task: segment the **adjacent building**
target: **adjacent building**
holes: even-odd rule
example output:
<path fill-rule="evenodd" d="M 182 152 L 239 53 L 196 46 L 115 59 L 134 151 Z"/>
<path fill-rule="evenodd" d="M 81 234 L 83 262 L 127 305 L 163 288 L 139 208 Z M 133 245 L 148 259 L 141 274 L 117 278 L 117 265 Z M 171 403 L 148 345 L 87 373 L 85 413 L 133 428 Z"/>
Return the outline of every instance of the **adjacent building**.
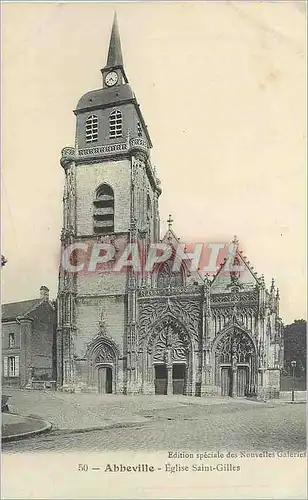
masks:
<path fill-rule="evenodd" d="M 134 394 L 168 394 L 244 396 L 249 394 L 278 395 L 281 361 L 281 320 L 279 316 L 279 293 L 274 283 L 268 291 L 263 276 L 258 276 L 248 261 L 239 250 L 237 240 L 232 241 L 236 248 L 234 262 L 242 267 L 242 272 L 228 272 L 226 260 L 212 279 L 190 272 L 188 264 L 181 264 L 175 273 L 173 266 L 178 240 L 170 221 L 167 233 L 161 241 L 158 201 L 162 188 L 150 158 L 152 143 L 141 109 L 131 88 L 124 67 L 119 33 L 116 18 L 112 30 L 106 66 L 102 70 L 102 88 L 87 93 L 81 97 L 74 112 L 76 116 L 75 147 L 65 147 L 62 151 L 61 164 L 65 173 L 63 208 L 62 250 L 73 244 L 79 245 L 109 242 L 116 246 L 120 240 L 126 244 L 136 242 L 146 248 L 152 243 L 165 242 L 172 248 L 170 260 L 149 276 L 129 269 L 124 273 L 73 273 L 61 268 L 59 279 L 57 328 L 58 384 L 63 390 Z"/>
<path fill-rule="evenodd" d="M 2 384 L 22 388 L 27 386 L 31 387 L 32 381 L 39 380 L 54 380 L 56 376 L 56 366 L 55 361 L 56 357 L 55 346 L 56 318 L 56 313 L 54 305 L 49 301 L 49 289 L 45 286 L 40 287 L 40 294 L 39 298 L 13 303 L 9 303 L 2 305 Z"/>

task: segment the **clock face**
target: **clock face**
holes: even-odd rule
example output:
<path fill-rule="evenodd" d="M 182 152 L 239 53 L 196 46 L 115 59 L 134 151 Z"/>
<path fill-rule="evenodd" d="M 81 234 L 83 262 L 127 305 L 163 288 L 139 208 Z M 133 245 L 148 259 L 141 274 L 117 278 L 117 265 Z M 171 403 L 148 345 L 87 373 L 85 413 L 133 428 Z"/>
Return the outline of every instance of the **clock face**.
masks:
<path fill-rule="evenodd" d="M 108 73 L 105 78 L 105 82 L 107 86 L 112 86 L 116 84 L 118 80 L 118 76 L 116 72 L 114 71 L 112 71 Z"/>

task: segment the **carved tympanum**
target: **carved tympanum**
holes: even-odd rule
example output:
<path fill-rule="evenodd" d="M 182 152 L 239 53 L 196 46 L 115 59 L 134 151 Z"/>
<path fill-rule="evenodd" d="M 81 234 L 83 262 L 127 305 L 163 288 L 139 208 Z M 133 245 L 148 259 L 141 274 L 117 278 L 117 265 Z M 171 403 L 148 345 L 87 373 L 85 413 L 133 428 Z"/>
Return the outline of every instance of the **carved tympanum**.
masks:
<path fill-rule="evenodd" d="M 153 346 L 153 359 L 157 361 L 168 362 L 180 360 L 185 360 L 187 356 L 188 352 L 188 344 L 187 340 L 176 326 L 170 323 L 163 326 L 159 333 Z"/>
<path fill-rule="evenodd" d="M 219 358 L 220 363 L 229 363 L 233 362 L 242 363 L 248 363 L 254 355 L 255 351 L 253 343 L 249 336 L 240 330 L 234 329 L 224 335 L 219 341 L 216 346 L 216 357 Z"/>
<path fill-rule="evenodd" d="M 112 350 L 107 346 L 103 346 L 105 347 L 101 347 L 99 354 L 95 357 L 95 363 L 112 362 L 114 361 L 114 356 Z"/>

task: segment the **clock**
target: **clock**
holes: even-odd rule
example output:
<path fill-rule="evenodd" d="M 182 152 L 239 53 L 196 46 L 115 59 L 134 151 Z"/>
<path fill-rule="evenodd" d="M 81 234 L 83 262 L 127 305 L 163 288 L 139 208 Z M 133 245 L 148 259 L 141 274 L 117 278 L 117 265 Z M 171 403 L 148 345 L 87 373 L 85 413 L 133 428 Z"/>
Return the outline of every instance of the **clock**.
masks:
<path fill-rule="evenodd" d="M 115 85 L 117 83 L 118 79 L 118 75 L 115 71 L 111 71 L 106 75 L 105 80 L 106 85 L 110 87 Z"/>

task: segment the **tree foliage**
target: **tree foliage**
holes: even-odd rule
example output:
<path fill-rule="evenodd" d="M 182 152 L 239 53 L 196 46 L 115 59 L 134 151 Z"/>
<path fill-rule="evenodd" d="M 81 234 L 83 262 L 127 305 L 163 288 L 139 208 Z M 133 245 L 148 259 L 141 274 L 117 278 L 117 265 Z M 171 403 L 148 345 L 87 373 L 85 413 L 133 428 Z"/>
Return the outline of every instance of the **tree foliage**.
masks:
<path fill-rule="evenodd" d="M 306 366 L 307 332 L 307 322 L 302 319 L 297 319 L 292 324 L 288 325 L 284 328 L 284 366 L 286 374 L 292 374 L 291 361 L 296 361 L 295 376 L 300 377 L 306 377 Z"/>

